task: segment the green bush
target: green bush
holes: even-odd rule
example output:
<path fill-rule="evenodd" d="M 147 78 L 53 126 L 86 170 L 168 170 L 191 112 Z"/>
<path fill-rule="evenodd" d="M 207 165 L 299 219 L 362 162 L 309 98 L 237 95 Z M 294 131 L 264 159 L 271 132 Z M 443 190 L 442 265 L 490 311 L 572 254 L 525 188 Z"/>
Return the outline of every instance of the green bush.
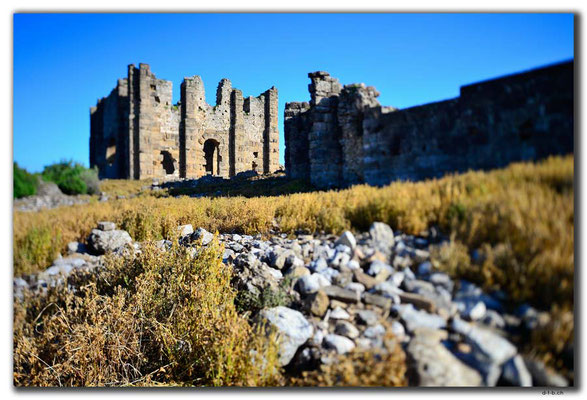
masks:
<path fill-rule="evenodd" d="M 61 162 L 54 164 L 45 167 L 42 173 L 42 176 L 45 181 L 55 182 L 63 193 L 70 195 L 79 194 L 84 194 L 88 193 L 88 188 L 86 183 L 82 177 L 87 170 L 83 165 L 69 161 L 61 161 Z"/>
<path fill-rule="evenodd" d="M 21 198 L 26 196 L 30 196 L 36 194 L 38 183 L 38 177 L 34 175 L 29 173 L 26 169 L 20 168 L 16 162 L 14 162 L 13 183 L 13 194 L 14 198 Z"/>

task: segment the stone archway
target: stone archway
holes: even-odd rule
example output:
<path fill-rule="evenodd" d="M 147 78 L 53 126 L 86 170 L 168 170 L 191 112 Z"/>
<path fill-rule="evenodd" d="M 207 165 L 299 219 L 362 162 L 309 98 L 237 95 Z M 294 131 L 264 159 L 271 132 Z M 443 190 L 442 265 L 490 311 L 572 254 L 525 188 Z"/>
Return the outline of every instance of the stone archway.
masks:
<path fill-rule="evenodd" d="M 161 151 L 161 153 L 160 153 L 162 157 L 161 163 L 162 167 L 165 172 L 166 175 L 171 175 L 175 172 L 175 168 L 174 161 L 175 161 L 169 151 Z"/>
<path fill-rule="evenodd" d="M 116 141 L 114 137 L 111 137 L 108 142 L 108 145 L 106 149 L 106 162 L 108 166 L 113 166 L 115 162 L 116 158 Z"/>
<path fill-rule="evenodd" d="M 219 153 L 219 142 L 213 139 L 209 139 L 204 142 L 204 147 L 203 147 L 205 159 L 205 168 L 206 174 L 214 175 L 218 175 L 219 173 L 220 160 Z"/>

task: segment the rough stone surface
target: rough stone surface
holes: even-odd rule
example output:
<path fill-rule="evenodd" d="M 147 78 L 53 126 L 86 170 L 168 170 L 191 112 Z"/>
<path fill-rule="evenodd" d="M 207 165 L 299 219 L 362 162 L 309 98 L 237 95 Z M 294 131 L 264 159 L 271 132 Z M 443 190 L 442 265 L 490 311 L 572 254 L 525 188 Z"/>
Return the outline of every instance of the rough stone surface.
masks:
<path fill-rule="evenodd" d="M 413 332 L 419 328 L 439 329 L 446 327 L 446 321 L 441 317 L 435 314 L 431 314 L 421 310 L 417 310 L 410 304 L 405 305 L 399 305 L 393 307 L 398 313 L 402 320 L 403 320 L 408 331 Z"/>
<path fill-rule="evenodd" d="M 190 224 L 185 224 L 187 225 L 182 225 L 177 228 L 180 237 L 186 236 L 192 234 L 194 231 L 193 226 Z"/>
<path fill-rule="evenodd" d="M 335 329 L 335 333 L 349 338 L 352 339 L 356 339 L 359 335 L 360 333 L 358 329 L 348 321 L 341 320 L 336 323 Z"/>
<path fill-rule="evenodd" d="M 514 386 L 531 387 L 532 385 L 532 377 L 526 366 L 522 357 L 519 354 L 514 357 L 506 362 L 503 367 L 503 371 L 502 375 L 504 379 Z"/>
<path fill-rule="evenodd" d="M 88 239 L 88 243 L 95 253 L 99 254 L 103 254 L 117 250 L 132 242 L 132 239 L 126 231 L 118 230 L 112 230 L 104 231 L 96 229 L 93 229 Z"/>
<path fill-rule="evenodd" d="M 280 353 L 281 363 L 288 363 L 288 369 L 312 370 L 323 364 L 335 362 L 337 353 L 343 354 L 356 345 L 360 350 L 385 351 L 390 332 L 407 353 L 411 373 L 425 385 L 466 385 L 565 386 L 569 383 L 564 377 L 540 363 L 520 357 L 513 343 L 524 343 L 533 328 L 543 323 L 544 312 L 525 305 L 514 309 L 515 316 L 504 310 L 512 310 L 504 295 L 496 292 L 486 293 L 478 286 L 462 280 L 454 283 L 431 264 L 419 271 L 418 278 L 409 270 L 430 261 L 429 247 L 438 240 L 431 240 L 428 232 L 419 237 L 396 232 L 394 248 L 387 256 L 377 249 L 369 232 L 357 233 L 355 250 L 337 241 L 339 237 L 322 233 L 311 235 L 301 234 L 294 237 L 274 232 L 269 237 L 219 233 L 218 240 L 225 248 L 222 260 L 233 272 L 232 286 L 241 294 L 264 301 L 267 291 L 280 292 L 279 301 L 286 306 L 263 310 L 260 314 L 252 307 L 253 317 L 269 322 L 262 314 L 269 314 L 284 340 Z M 14 300 L 19 301 L 30 292 L 41 297 L 51 287 L 64 286 L 68 290 L 75 290 L 79 279 L 103 264 L 104 256 L 90 253 L 76 242 L 68 245 L 68 257 L 59 257 L 42 272 L 15 278 L 13 282 Z M 202 249 L 195 245 L 191 234 L 176 242 L 161 240 L 158 244 L 163 252 L 172 250 L 173 246 L 186 246 L 194 256 Z M 463 320 L 471 317 L 469 306 L 486 308 L 484 317 L 470 323 Z M 275 258 L 288 253 L 281 270 L 276 268 Z M 355 270 L 348 269 L 345 256 L 352 256 L 357 264 Z M 139 253 L 142 243 L 133 243 L 125 251 Z M 105 231 L 95 229 L 102 234 L 116 234 L 117 230 Z M 375 266 L 374 277 L 364 272 Z M 118 257 L 124 252 L 114 251 L 111 256 Z M 70 279 L 79 270 L 84 274 Z M 379 281 L 381 274 L 385 274 L 386 281 Z M 198 231 L 201 237 L 207 236 L 205 231 Z M 362 282 L 369 284 L 373 285 L 368 290 Z M 563 349 L 567 354 L 573 347 Z"/>
<path fill-rule="evenodd" d="M 486 329 L 472 325 L 460 319 L 457 318 L 452 321 L 452 327 L 454 331 L 464 336 L 468 343 L 472 345 L 476 352 L 483 361 L 487 360 L 496 364 L 500 365 L 517 354 L 517 349 L 506 339 Z"/>
<path fill-rule="evenodd" d="M 329 334 L 324 337 L 323 343 L 325 348 L 329 349 L 333 349 L 339 354 L 344 354 L 348 353 L 355 348 L 355 343 L 348 338 L 340 335 L 334 334 Z"/>
<path fill-rule="evenodd" d="M 416 380 L 415 384 L 421 386 L 480 386 L 482 382 L 481 375 L 475 370 L 469 367 L 463 363 L 454 356 L 440 342 L 438 336 L 424 335 L 416 335 L 411 341 L 407 348 L 407 352 L 411 360 L 411 368 Z"/>
<path fill-rule="evenodd" d="M 371 226 L 369 230 L 369 234 L 374 242 L 375 247 L 385 253 L 389 252 L 394 245 L 394 235 L 392 229 L 387 224 L 380 222 L 374 222 Z"/>
<path fill-rule="evenodd" d="M 328 295 L 329 298 L 341 301 L 347 303 L 356 303 L 360 301 L 360 295 L 353 291 L 336 286 L 327 286 L 323 288 L 324 292 Z"/>
<path fill-rule="evenodd" d="M 329 305 L 329 299 L 327 295 L 322 290 L 318 290 L 317 292 L 310 295 L 306 297 L 306 302 L 307 306 L 312 314 L 316 316 L 321 317 L 325 314 L 328 309 Z"/>
<path fill-rule="evenodd" d="M 214 236 L 214 235 L 203 228 L 200 227 L 194 232 L 191 235 L 192 240 L 196 241 L 200 241 L 201 240 L 202 245 L 207 245 L 213 240 Z"/>
<path fill-rule="evenodd" d="M 283 306 L 280 306 L 269 309 L 265 309 L 260 312 L 261 319 L 268 322 L 271 326 L 277 329 L 280 335 L 280 342 L 279 361 L 282 366 L 287 365 L 291 360 L 299 347 L 307 341 L 312 336 L 314 331 L 312 326 L 300 312 Z"/>
<path fill-rule="evenodd" d="M 116 229 L 116 224 L 112 222 L 104 221 L 100 221 L 102 222 L 98 222 L 97 226 L 99 230 L 106 231 L 111 231 Z"/>
<path fill-rule="evenodd" d="M 349 231 L 345 231 L 339 238 L 336 243 L 345 245 L 352 249 L 354 249 L 356 245 L 356 240 L 353 234 Z"/>
<path fill-rule="evenodd" d="M 200 76 L 185 77 L 181 85 L 180 103 L 172 104 L 172 82 L 156 78 L 147 64 L 139 64 L 138 68 L 129 64 L 127 77 L 118 80 L 117 85 L 108 96 L 101 99 L 90 111 L 90 166 L 98 166 L 100 178 L 138 179 L 153 178 L 164 180 L 183 178 L 198 178 L 209 175 L 224 177 L 232 177 L 247 171 L 254 173 L 269 173 L 279 170 L 278 95 L 275 86 L 256 97 L 244 98 L 241 90 L 233 88 L 229 79 L 221 79 L 216 94 L 216 106 L 207 104 L 203 81 Z"/>
<path fill-rule="evenodd" d="M 291 178 L 308 180 L 317 187 L 343 187 L 358 183 L 384 185 L 396 180 L 417 180 L 438 177 L 450 172 L 503 167 L 511 162 L 541 159 L 554 154 L 568 154 L 574 151 L 573 128 L 574 61 L 570 61 L 461 87 L 460 96 L 456 98 L 401 110 L 379 105 L 377 90 L 361 83 L 342 86 L 337 79 L 322 71 L 310 73 L 310 103 L 286 103 L 284 124 L 286 171 Z"/>

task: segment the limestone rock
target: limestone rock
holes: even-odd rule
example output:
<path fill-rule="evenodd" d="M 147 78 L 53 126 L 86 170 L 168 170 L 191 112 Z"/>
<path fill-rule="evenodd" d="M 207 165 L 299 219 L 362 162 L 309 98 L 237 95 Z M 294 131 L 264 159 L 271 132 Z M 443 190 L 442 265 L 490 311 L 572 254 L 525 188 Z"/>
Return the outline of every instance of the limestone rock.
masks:
<path fill-rule="evenodd" d="M 350 319 L 350 317 L 349 313 L 342 308 L 340 307 L 336 307 L 331 313 L 330 311 L 329 318 L 336 320 L 346 320 Z"/>
<path fill-rule="evenodd" d="M 193 226 L 190 224 L 185 224 L 187 225 L 182 225 L 177 228 L 180 238 L 185 236 L 190 235 L 194 232 Z"/>
<path fill-rule="evenodd" d="M 329 305 L 329 299 L 327 295 L 322 290 L 318 290 L 318 291 L 306 297 L 306 306 L 312 314 L 318 317 L 322 317 L 328 309 Z"/>
<path fill-rule="evenodd" d="M 506 362 L 503 367 L 502 377 L 511 384 L 515 386 L 530 387 L 532 386 L 532 377 L 526 366 L 522 357 L 518 354 Z"/>
<path fill-rule="evenodd" d="M 298 348 L 308 340 L 312 336 L 314 331 L 312 326 L 300 312 L 283 306 L 280 306 L 268 309 L 265 309 L 260 312 L 260 319 L 269 323 L 271 327 L 275 328 L 279 333 L 279 361 L 282 366 L 287 365 L 293 358 Z"/>
<path fill-rule="evenodd" d="M 387 224 L 380 222 L 374 222 L 371 226 L 369 230 L 370 237 L 374 242 L 375 247 L 384 252 L 384 253 L 388 253 L 394 245 L 394 237 L 393 230 Z"/>
<path fill-rule="evenodd" d="M 89 246 L 90 246 L 96 254 L 104 254 L 108 252 L 112 252 L 117 250 L 132 242 L 132 239 L 126 231 L 118 230 L 111 230 L 105 231 L 93 229 L 88 239 Z"/>
<path fill-rule="evenodd" d="M 380 317 L 378 314 L 371 310 L 359 310 L 357 313 L 358 322 L 359 322 L 365 325 L 373 325 L 377 323 Z"/>
<path fill-rule="evenodd" d="M 339 354 L 347 354 L 355 348 L 355 343 L 348 338 L 340 335 L 334 334 L 329 334 L 324 337 L 323 344 L 325 348 L 329 349 L 333 349 Z"/>
<path fill-rule="evenodd" d="M 336 244 L 342 244 L 347 246 L 351 249 L 354 249 L 356 246 L 356 240 L 353 234 L 349 231 L 345 231 L 339 238 L 335 243 Z"/>
<path fill-rule="evenodd" d="M 452 329 L 456 332 L 464 336 L 467 342 L 473 346 L 473 348 L 480 359 L 500 365 L 516 355 L 517 351 L 516 347 L 504 338 L 486 329 L 472 325 L 456 317 L 452 323 Z"/>
<path fill-rule="evenodd" d="M 408 331 L 413 332 L 418 328 L 440 329 L 446 327 L 446 321 L 441 317 L 435 314 L 430 314 L 424 311 L 414 309 L 413 305 L 408 304 L 406 305 L 397 305 L 393 307 L 396 310 L 403 321 Z"/>
<path fill-rule="evenodd" d="M 111 231 L 116 229 L 116 227 L 115 223 L 106 221 L 100 221 L 99 223 L 98 221 L 97 227 L 99 230 L 106 231 Z"/>
<path fill-rule="evenodd" d="M 336 323 L 335 328 L 335 333 L 349 338 L 352 339 L 356 339 L 359 335 L 359 330 L 353 325 L 349 322 L 344 320 L 341 320 Z"/>
<path fill-rule="evenodd" d="M 360 300 L 360 295 L 353 291 L 336 286 L 327 286 L 323 288 L 323 289 L 330 299 L 335 299 L 347 303 L 358 303 Z"/>
<path fill-rule="evenodd" d="M 192 241 L 201 241 L 202 246 L 203 245 L 207 245 L 213 240 L 214 236 L 214 235 L 206 230 L 206 229 L 199 227 L 191 234 L 191 237 Z"/>
<path fill-rule="evenodd" d="M 464 364 L 454 356 L 440 342 L 438 338 L 433 336 L 420 334 L 413 338 L 407 348 L 407 352 L 411 361 L 410 368 L 417 381 L 413 383 L 419 386 L 480 386 L 482 383 L 482 378 L 478 372 Z"/>
<path fill-rule="evenodd" d="M 296 282 L 296 287 L 299 292 L 304 295 L 316 292 L 323 287 L 331 285 L 329 281 L 320 274 L 314 273 L 310 275 L 305 275 L 299 278 Z"/>

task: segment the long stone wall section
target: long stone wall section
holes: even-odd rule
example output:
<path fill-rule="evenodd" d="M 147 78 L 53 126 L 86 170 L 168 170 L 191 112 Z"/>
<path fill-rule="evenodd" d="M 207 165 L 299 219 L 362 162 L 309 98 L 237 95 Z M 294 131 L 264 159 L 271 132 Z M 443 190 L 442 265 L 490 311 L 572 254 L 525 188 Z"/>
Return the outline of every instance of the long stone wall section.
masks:
<path fill-rule="evenodd" d="M 311 181 L 318 188 L 342 187 L 360 183 L 384 185 L 396 180 L 417 180 L 439 177 L 451 172 L 463 172 L 474 168 L 483 170 L 507 166 L 510 162 L 537 160 L 553 155 L 574 153 L 574 89 L 573 85 L 574 63 L 570 61 L 462 87 L 458 98 L 400 110 L 379 105 L 376 90 L 363 84 L 346 85 L 340 90 L 328 90 L 329 85 L 335 80 L 324 72 L 308 74 L 313 82 L 309 87 L 312 100 L 307 108 L 298 103 L 287 103 L 285 112 L 286 168 L 289 177 Z M 315 102 L 316 98 L 327 98 L 327 103 Z M 318 96 L 316 88 L 324 88 Z M 309 142 L 309 152 L 304 150 Z"/>
<path fill-rule="evenodd" d="M 179 104 L 172 104 L 172 82 L 156 78 L 147 64 L 140 64 L 138 68 L 131 64 L 128 69 L 128 77 L 120 80 L 116 89 L 106 98 L 99 100 L 97 106 L 91 109 L 90 166 L 98 166 L 100 178 L 122 178 L 133 179 L 156 178 L 164 179 L 197 178 L 208 174 L 217 176 L 228 177 L 253 169 L 260 173 L 270 173 L 279 169 L 278 90 L 274 87 L 256 97 L 243 98 L 241 90 L 233 89 L 230 80 L 222 79 L 217 88 L 216 105 L 212 106 L 206 102 L 204 85 L 200 76 L 186 77 L 182 83 Z"/>

